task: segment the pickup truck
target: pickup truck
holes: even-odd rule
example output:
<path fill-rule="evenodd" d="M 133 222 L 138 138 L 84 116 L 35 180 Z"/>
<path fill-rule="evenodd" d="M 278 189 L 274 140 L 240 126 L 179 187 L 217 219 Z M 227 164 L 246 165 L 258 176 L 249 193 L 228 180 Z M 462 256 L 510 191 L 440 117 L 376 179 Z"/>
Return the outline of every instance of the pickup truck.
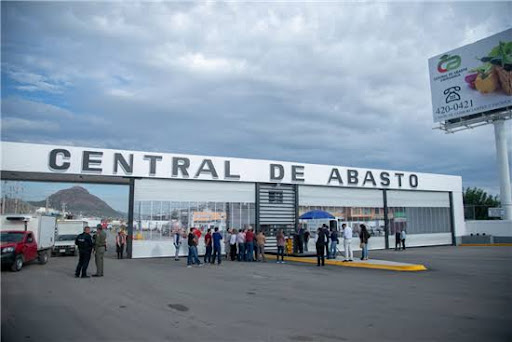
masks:
<path fill-rule="evenodd" d="M 49 253 L 53 247 L 54 243 L 55 225 L 55 218 L 50 216 L 11 215 L 2 215 L 0 219 L 1 230 L 0 235 L 1 247 L 1 262 L 2 266 L 9 266 L 12 271 L 20 271 L 25 264 L 34 260 L 38 260 L 42 264 L 48 263 Z"/>

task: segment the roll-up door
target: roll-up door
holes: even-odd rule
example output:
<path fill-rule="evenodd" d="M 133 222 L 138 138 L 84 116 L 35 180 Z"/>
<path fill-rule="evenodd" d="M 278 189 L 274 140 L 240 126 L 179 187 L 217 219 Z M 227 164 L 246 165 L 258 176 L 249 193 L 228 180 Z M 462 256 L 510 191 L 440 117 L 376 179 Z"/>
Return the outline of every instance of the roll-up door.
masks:
<path fill-rule="evenodd" d="M 427 207 L 448 208 L 450 207 L 449 194 L 446 192 L 437 192 L 415 191 L 402 191 L 388 190 L 387 193 L 387 203 L 388 207 Z"/>
<path fill-rule="evenodd" d="M 299 186 L 299 205 L 304 206 L 326 206 L 349 207 L 375 207 L 379 208 L 383 207 L 383 196 L 382 191 L 369 189 L 354 189 L 334 187 L 306 186 Z"/>
<path fill-rule="evenodd" d="M 135 201 L 167 201 L 172 200 L 177 201 L 224 202 L 230 202 L 255 203 L 255 187 L 254 183 L 243 183 L 225 182 L 205 181 L 179 180 L 139 179 L 135 181 Z"/>
<path fill-rule="evenodd" d="M 259 190 L 258 194 L 259 198 L 259 225 L 295 225 L 296 210 L 295 187 L 294 185 L 273 184 L 259 184 Z"/>
<path fill-rule="evenodd" d="M 405 230 L 407 234 L 406 243 L 407 246 L 445 245 L 452 244 L 451 224 L 450 215 L 450 201 L 448 192 L 401 191 L 397 190 L 389 190 L 387 193 L 387 199 L 389 222 L 389 245 L 392 247 L 396 245 L 399 239 L 396 235 Z"/>

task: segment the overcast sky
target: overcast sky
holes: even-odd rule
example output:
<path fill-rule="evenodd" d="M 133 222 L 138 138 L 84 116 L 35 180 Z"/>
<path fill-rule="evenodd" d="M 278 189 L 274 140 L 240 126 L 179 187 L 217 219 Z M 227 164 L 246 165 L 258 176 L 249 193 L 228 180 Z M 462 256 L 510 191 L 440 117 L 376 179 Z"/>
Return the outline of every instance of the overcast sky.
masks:
<path fill-rule="evenodd" d="M 463 175 L 464 186 L 477 186 L 499 194 L 493 128 L 489 126 L 451 135 L 433 129 L 427 58 L 512 27 L 512 2 L 418 3 L 130 3 L 2 2 L 2 131 L 3 140 L 268 159 Z M 512 127 L 507 124 L 509 144 L 512 152 Z M 126 201 L 110 202 L 117 208 Z"/>

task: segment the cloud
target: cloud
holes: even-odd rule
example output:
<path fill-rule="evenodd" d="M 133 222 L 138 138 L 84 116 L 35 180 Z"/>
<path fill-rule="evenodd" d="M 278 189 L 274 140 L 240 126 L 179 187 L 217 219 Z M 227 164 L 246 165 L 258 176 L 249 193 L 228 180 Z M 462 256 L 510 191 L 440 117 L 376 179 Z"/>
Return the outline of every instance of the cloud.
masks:
<path fill-rule="evenodd" d="M 448 136 L 433 129 L 427 63 L 429 57 L 512 27 L 508 13 L 512 12 L 512 3 L 217 3 L 119 2 L 111 3 L 18 3 L 2 2 L 2 92 L 7 95 L 2 102 L 2 117 L 57 123 L 60 129 L 49 134 L 31 130 L 21 138 L 10 125 L 2 127 L 3 139 L 141 149 L 399 169 L 463 175 L 466 185 L 478 185 L 497 189 L 493 132 L 490 126 Z"/>
<path fill-rule="evenodd" d="M 11 132 L 21 135 L 27 132 L 34 131 L 39 132 L 52 133 L 59 130 L 59 126 L 55 124 L 48 121 L 20 119 L 18 118 L 2 118 L 2 129 Z"/>
<path fill-rule="evenodd" d="M 13 117 L 38 118 L 47 119 L 68 120 L 73 118 L 75 116 L 70 111 L 54 105 L 30 100 L 18 97 L 8 97 L 2 100 L 2 116 Z"/>
<path fill-rule="evenodd" d="M 62 93 L 64 88 L 64 84 L 55 81 L 46 76 L 34 72 L 30 72 L 18 67 L 11 67 L 7 65 L 2 68 L 11 80 L 18 84 L 15 88 L 22 91 L 32 92 L 36 91 L 52 93 Z"/>

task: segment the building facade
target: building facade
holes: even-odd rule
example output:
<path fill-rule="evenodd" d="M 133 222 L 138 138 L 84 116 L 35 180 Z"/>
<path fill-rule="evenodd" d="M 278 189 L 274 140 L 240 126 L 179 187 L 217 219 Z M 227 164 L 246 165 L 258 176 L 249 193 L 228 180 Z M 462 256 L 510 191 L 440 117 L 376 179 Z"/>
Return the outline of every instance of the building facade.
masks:
<path fill-rule="evenodd" d="M 323 224 L 338 226 L 344 223 L 354 226 L 356 235 L 360 224 L 365 223 L 371 232 L 370 249 L 394 248 L 395 233 L 405 229 L 408 234 L 408 246 L 446 245 L 455 243 L 456 237 L 464 234 L 464 223 L 462 197 L 462 179 L 458 176 L 287 162 L 160 153 L 63 146 L 2 142 L 2 179 L 82 182 L 124 184 L 130 187 L 129 210 L 129 235 L 137 238 L 130 240 L 130 252 L 133 257 L 157 257 L 174 255 L 172 229 L 196 227 L 203 231 L 218 226 L 223 232 L 230 228 L 241 229 L 251 226 L 270 235 L 281 229 L 290 235 L 300 226 L 311 231 Z M 311 210 L 323 210 L 335 217 L 331 220 L 300 220 L 300 216 Z M 184 254 L 187 246 L 182 246 Z M 358 247 L 357 238 L 354 247 Z"/>

